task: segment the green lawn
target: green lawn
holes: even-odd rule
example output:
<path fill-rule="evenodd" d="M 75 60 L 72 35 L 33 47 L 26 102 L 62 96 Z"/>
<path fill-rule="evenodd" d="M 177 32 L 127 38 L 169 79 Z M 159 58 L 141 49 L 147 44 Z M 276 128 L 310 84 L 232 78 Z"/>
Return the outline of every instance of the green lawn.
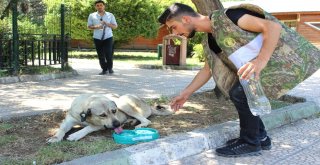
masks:
<path fill-rule="evenodd" d="M 114 61 L 117 62 L 127 62 L 131 64 L 142 65 L 146 64 L 151 65 L 161 66 L 162 64 L 162 56 L 159 60 L 157 52 L 146 52 L 120 51 L 115 51 L 114 54 Z M 69 52 L 69 58 L 77 58 L 96 59 L 97 55 L 95 51 L 73 51 Z M 186 61 L 187 66 L 200 67 L 201 67 L 205 64 L 203 62 L 199 62 L 197 59 L 191 58 L 187 58 Z"/>

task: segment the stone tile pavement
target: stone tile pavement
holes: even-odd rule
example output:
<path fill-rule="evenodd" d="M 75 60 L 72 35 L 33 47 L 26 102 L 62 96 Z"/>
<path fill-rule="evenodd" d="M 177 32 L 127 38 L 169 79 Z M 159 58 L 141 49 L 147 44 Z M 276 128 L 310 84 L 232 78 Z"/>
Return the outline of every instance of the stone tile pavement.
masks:
<path fill-rule="evenodd" d="M 97 60 L 70 59 L 70 63 L 73 68 L 77 70 L 79 76 L 73 76 L 63 79 L 56 79 L 44 81 L 33 81 L 4 84 L 0 84 L 0 120 L 16 116 L 31 115 L 29 114 L 48 112 L 68 109 L 74 97 L 84 93 L 102 93 L 100 94 L 113 93 L 123 94 L 130 93 L 135 94 L 143 98 L 155 98 L 163 96 L 172 96 L 178 94 L 193 78 L 197 72 L 196 70 L 168 70 L 142 69 L 123 63 L 115 63 L 114 69 L 115 73 L 112 75 L 97 75 L 101 71 Z M 199 91 L 211 89 L 214 87 L 214 82 L 211 80 Z M 17 78 L 11 78 L 15 80 Z"/>

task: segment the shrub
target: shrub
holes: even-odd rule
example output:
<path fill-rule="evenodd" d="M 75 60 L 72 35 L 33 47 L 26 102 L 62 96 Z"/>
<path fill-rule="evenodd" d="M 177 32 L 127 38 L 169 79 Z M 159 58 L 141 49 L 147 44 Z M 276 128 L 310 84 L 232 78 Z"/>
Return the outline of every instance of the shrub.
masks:
<path fill-rule="evenodd" d="M 200 62 L 204 62 L 205 60 L 203 46 L 202 44 L 197 44 L 195 45 L 194 45 L 192 53 L 192 58 L 195 58 L 199 60 Z"/>

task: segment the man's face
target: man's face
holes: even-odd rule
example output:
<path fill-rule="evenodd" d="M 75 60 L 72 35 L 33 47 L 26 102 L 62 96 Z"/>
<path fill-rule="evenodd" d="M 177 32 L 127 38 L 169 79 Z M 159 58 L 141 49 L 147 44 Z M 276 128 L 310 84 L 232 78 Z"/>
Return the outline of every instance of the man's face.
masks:
<path fill-rule="evenodd" d="M 166 22 L 166 24 L 170 33 L 173 34 L 187 37 L 188 38 L 192 38 L 195 34 L 196 31 L 194 27 L 191 23 L 187 21 L 182 18 L 181 21 L 173 19 Z"/>
<path fill-rule="evenodd" d="M 103 12 L 105 9 L 105 5 L 102 3 L 99 3 L 95 4 L 95 9 L 99 12 Z"/>

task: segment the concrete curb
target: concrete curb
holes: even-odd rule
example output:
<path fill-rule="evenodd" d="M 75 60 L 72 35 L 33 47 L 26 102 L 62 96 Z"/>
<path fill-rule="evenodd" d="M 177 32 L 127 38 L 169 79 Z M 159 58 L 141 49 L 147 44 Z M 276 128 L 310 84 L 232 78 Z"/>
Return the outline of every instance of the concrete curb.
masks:
<path fill-rule="evenodd" d="M 65 78 L 76 76 L 78 75 L 77 71 L 75 70 L 74 70 L 70 72 L 55 73 L 51 74 L 37 75 L 25 75 L 10 77 L 4 77 L 0 78 L 0 84 L 7 84 L 21 82 L 38 81 L 44 81 L 56 79 Z"/>
<path fill-rule="evenodd" d="M 166 164 L 171 161 L 198 154 L 206 150 L 213 149 L 224 144 L 229 139 L 237 137 L 239 133 L 239 123 L 236 121 L 231 121 L 224 123 L 207 127 L 208 128 L 199 129 L 189 132 L 175 135 L 156 140 L 151 142 L 138 144 L 114 151 L 84 157 L 67 162 L 61 163 L 61 165 L 83 165 L 87 164 L 96 165 L 106 164 L 111 165 L 147 165 Z M 273 129 L 280 126 L 291 123 L 304 118 L 307 118 L 320 113 L 320 108 L 313 102 L 305 102 L 296 104 L 275 110 L 270 114 L 263 116 L 262 119 L 264 122 L 267 130 Z"/>

